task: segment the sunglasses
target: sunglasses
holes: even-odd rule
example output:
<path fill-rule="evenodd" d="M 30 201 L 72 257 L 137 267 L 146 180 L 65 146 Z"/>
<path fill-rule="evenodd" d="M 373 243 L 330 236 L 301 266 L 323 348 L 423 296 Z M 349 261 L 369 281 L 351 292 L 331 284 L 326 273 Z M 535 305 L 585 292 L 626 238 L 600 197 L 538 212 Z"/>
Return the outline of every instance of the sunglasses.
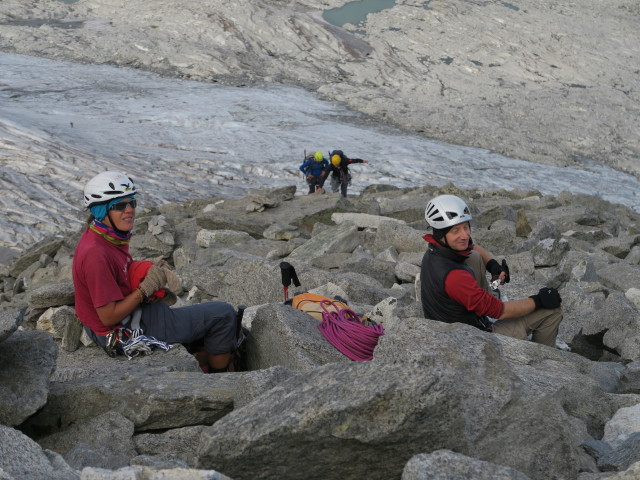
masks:
<path fill-rule="evenodd" d="M 137 201 L 134 199 L 130 199 L 132 200 L 116 203 L 111 206 L 110 210 L 123 211 L 128 207 L 126 206 L 131 206 L 134 210 L 137 206 Z"/>

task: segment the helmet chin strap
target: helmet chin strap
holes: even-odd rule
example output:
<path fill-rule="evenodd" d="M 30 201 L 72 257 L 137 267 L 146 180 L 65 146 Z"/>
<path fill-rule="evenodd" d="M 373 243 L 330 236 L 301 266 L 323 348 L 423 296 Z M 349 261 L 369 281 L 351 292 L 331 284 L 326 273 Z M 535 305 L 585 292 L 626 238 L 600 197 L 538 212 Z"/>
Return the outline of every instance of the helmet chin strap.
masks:
<path fill-rule="evenodd" d="M 122 236 L 126 236 L 129 232 L 125 231 L 119 229 L 115 226 L 115 222 L 112 219 L 110 215 L 111 210 L 107 210 L 107 217 L 109 221 L 109 226 L 118 234 Z"/>
<path fill-rule="evenodd" d="M 435 240 L 437 240 L 442 246 L 451 250 L 456 251 L 456 250 L 451 247 L 448 243 L 446 237 L 446 235 L 444 235 L 440 238 Z"/>

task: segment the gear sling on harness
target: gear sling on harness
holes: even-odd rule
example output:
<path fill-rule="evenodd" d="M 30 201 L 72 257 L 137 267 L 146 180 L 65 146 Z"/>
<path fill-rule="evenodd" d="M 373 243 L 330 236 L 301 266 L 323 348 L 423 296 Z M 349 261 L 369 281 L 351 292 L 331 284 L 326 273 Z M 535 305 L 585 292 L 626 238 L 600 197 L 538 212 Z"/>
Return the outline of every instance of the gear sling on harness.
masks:
<path fill-rule="evenodd" d="M 114 357 L 120 352 L 129 359 L 142 355 L 151 354 L 154 348 L 159 348 L 166 351 L 170 350 L 174 346 L 168 343 L 156 339 L 155 337 L 143 335 L 140 323 L 142 312 L 140 308 L 136 308 L 124 321 L 127 326 L 116 328 L 106 335 L 106 341 L 104 349 L 109 356 Z"/>

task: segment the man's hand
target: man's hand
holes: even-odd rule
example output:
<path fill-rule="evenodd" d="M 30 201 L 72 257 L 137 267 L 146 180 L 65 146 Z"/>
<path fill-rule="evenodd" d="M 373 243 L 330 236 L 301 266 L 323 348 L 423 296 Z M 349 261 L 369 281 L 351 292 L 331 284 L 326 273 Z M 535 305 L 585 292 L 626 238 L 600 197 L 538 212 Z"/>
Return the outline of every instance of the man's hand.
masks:
<path fill-rule="evenodd" d="M 556 288 L 544 287 L 539 290 L 538 294 L 530 296 L 534 301 L 536 306 L 536 310 L 541 309 L 554 309 L 560 307 L 562 300 L 560 295 Z"/>
<path fill-rule="evenodd" d="M 500 283 L 503 284 L 510 282 L 510 276 L 509 269 L 507 265 L 506 260 L 502 259 L 502 265 L 499 264 L 495 259 L 491 259 L 486 265 L 486 269 L 490 272 L 492 276 L 491 280 L 492 282 L 500 278 Z"/>

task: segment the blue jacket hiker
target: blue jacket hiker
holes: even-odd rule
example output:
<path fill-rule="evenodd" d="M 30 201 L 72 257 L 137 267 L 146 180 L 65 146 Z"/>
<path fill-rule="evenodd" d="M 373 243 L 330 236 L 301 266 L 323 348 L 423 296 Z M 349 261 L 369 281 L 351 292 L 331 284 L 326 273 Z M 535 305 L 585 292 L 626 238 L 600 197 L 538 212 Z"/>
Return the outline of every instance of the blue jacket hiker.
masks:
<path fill-rule="evenodd" d="M 299 169 L 304 173 L 306 181 L 309 186 L 309 194 L 312 194 L 316 192 L 316 187 L 320 185 L 322 181 L 324 173 L 330 163 L 326 160 L 321 152 L 318 151 L 312 156 L 307 157 Z"/>

